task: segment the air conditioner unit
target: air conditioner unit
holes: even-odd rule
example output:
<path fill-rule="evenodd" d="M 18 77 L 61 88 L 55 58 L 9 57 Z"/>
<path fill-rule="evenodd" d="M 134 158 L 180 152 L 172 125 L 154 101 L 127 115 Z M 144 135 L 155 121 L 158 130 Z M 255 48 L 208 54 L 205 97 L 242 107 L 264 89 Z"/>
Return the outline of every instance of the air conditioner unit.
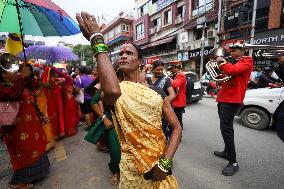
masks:
<path fill-rule="evenodd" d="M 157 31 L 157 27 L 153 27 L 155 28 L 151 28 L 150 31 L 150 35 L 156 33 Z"/>
<path fill-rule="evenodd" d="M 161 29 L 160 25 L 159 27 L 156 27 L 156 32 L 159 32 Z"/>
<path fill-rule="evenodd" d="M 193 45 L 188 43 L 184 43 L 183 46 L 184 51 L 188 51 L 193 49 Z"/>
<path fill-rule="evenodd" d="M 215 37 L 214 34 L 214 30 L 208 30 L 207 33 L 207 38 L 210 38 L 208 39 L 213 38 Z"/>
<path fill-rule="evenodd" d="M 193 49 L 197 49 L 201 48 L 201 42 L 199 43 L 194 43 L 193 45 Z"/>
<path fill-rule="evenodd" d="M 176 45 L 176 49 L 177 51 L 181 51 L 184 50 L 183 45 Z"/>
<path fill-rule="evenodd" d="M 154 31 L 155 28 L 151 28 L 150 30 L 149 28 L 149 33 L 150 35 L 155 33 L 155 29 Z"/>

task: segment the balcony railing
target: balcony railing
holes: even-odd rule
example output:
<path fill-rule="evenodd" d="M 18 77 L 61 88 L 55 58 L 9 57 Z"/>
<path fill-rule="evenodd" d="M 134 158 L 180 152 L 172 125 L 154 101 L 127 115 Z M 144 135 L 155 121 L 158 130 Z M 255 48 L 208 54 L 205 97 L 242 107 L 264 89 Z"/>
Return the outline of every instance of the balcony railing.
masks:
<path fill-rule="evenodd" d="M 213 9 L 213 1 L 209 2 L 204 5 L 198 7 L 193 10 L 192 15 L 193 17 L 197 16 L 201 14 L 203 14 Z"/>

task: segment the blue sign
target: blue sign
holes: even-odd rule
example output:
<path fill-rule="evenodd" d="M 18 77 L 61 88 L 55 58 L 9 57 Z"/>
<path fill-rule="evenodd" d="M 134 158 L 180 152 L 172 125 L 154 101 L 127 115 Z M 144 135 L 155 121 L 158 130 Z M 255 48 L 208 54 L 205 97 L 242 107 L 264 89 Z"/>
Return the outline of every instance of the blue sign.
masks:
<path fill-rule="evenodd" d="M 158 0 L 157 5 L 157 11 L 158 11 L 164 8 L 169 5 L 175 1 L 177 0 Z"/>

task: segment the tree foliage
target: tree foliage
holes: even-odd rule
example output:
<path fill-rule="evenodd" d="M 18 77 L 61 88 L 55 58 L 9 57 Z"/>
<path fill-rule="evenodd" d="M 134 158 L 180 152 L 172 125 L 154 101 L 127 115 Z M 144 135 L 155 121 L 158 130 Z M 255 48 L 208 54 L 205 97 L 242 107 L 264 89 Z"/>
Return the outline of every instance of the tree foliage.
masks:
<path fill-rule="evenodd" d="M 89 45 L 82 45 L 81 44 L 74 46 L 73 51 L 73 53 L 75 53 L 79 58 L 79 62 L 78 60 L 77 64 L 80 64 L 81 61 L 83 61 L 82 58 L 82 50 L 84 53 L 84 61 L 86 61 L 88 67 L 89 66 L 94 66 L 95 64 L 94 60 L 93 59 L 93 55 L 91 50 L 91 46 Z"/>

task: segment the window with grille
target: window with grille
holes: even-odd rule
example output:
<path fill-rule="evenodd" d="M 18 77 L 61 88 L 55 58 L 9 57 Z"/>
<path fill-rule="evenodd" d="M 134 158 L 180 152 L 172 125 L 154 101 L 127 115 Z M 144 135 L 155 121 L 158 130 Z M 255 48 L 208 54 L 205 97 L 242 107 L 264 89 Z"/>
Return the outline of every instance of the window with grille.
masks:
<path fill-rule="evenodd" d="M 140 23 L 142 24 L 136 25 L 136 40 L 140 40 L 144 38 L 144 23 Z"/>
<path fill-rule="evenodd" d="M 171 9 L 164 12 L 164 25 L 167 25 L 172 23 L 172 10 Z"/>

